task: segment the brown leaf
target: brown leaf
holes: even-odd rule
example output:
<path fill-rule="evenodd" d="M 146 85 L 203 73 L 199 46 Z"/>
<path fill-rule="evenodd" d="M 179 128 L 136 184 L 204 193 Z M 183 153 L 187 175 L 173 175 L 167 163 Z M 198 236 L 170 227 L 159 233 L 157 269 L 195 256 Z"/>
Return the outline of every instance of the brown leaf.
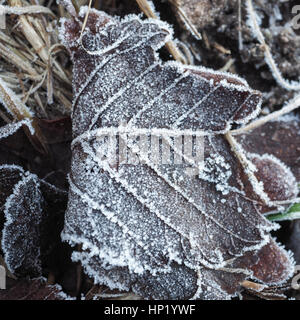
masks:
<path fill-rule="evenodd" d="M 248 153 L 248 158 L 251 159 L 252 163 L 255 167 L 255 170 L 254 174 L 261 185 L 263 192 L 269 200 L 266 202 L 260 197 L 258 192 L 253 192 L 253 187 L 249 180 L 248 176 L 242 172 L 240 178 L 243 182 L 245 194 L 253 200 L 255 200 L 260 212 L 264 213 L 276 210 L 283 210 L 289 206 L 289 202 L 280 208 L 275 206 L 276 201 L 292 200 L 296 198 L 298 194 L 298 186 L 295 177 L 289 168 L 277 158 L 269 154 L 263 154 L 263 155 Z"/>
<path fill-rule="evenodd" d="M 242 79 L 229 74 L 217 73 L 212 70 L 198 67 L 184 67 L 176 62 L 162 64 L 153 53 L 153 48 L 161 47 L 170 36 L 171 32 L 168 25 L 161 22 L 153 21 L 144 23 L 140 20 L 132 21 L 128 18 L 121 23 L 108 27 L 109 35 L 102 35 L 100 30 L 111 18 L 103 13 L 98 17 L 95 12 L 90 12 L 88 26 L 92 32 L 85 32 L 82 38 L 82 46 L 78 46 L 80 34 L 80 27 L 77 22 L 71 20 L 64 23 L 61 29 L 61 33 L 64 37 L 64 44 L 70 48 L 75 62 L 73 69 L 74 86 L 73 117 L 73 133 L 75 137 L 98 126 L 97 120 L 101 113 L 101 126 L 119 125 L 120 121 L 127 122 L 133 117 L 134 113 L 140 112 L 139 117 L 132 120 L 132 124 L 140 128 L 158 128 L 170 126 L 180 129 L 206 130 L 212 132 L 227 132 L 231 123 L 242 123 L 256 116 L 259 111 L 262 96 L 259 92 L 251 90 L 246 82 Z M 90 107 L 85 109 L 84 114 L 78 105 L 88 103 Z M 108 118 L 114 105 L 115 115 L 113 119 Z M 101 101 L 102 107 L 96 113 L 94 109 Z M 167 111 L 174 109 L 172 116 Z M 123 40 L 118 46 L 114 42 Z M 126 90 L 126 98 L 122 94 Z M 86 101 L 88 95 L 90 101 Z M 113 98 L 112 102 L 107 98 Z"/>
<path fill-rule="evenodd" d="M 299 155 L 300 151 L 300 137 L 299 133 L 300 127 L 300 122 L 299 117 L 287 115 L 287 116 L 282 117 L 275 121 L 269 122 L 260 127 L 257 128 L 249 133 L 237 136 L 237 138 L 246 151 L 262 155 L 266 153 L 273 155 L 287 165 L 293 173 L 298 181 L 300 181 L 300 159 Z"/>
<path fill-rule="evenodd" d="M 96 10 L 90 12 L 85 30 L 80 38 L 81 22 L 87 10 L 85 6 L 80 12 L 80 19 L 63 20 L 60 33 L 64 44 L 70 49 L 74 65 L 74 80 L 72 165 L 70 179 L 69 203 L 62 237 L 72 245 L 82 245 L 82 251 L 73 253 L 73 260 L 81 262 L 87 273 L 96 283 L 107 284 L 111 289 L 130 290 L 144 297 L 156 299 L 185 299 L 189 298 L 216 299 L 229 298 L 241 290 L 241 282 L 247 278 L 254 278 L 266 283 L 270 282 L 263 271 L 252 270 L 250 263 L 256 264 L 260 256 L 264 257 L 264 250 L 272 253 L 271 257 L 280 257 L 278 264 L 271 265 L 262 262 L 261 266 L 276 275 L 275 281 L 283 282 L 290 276 L 293 263 L 287 254 L 272 241 L 268 232 L 276 226 L 266 220 L 257 209 L 257 200 L 246 195 L 245 173 L 221 133 L 227 132 L 232 124 L 245 123 L 259 112 L 261 93 L 251 90 L 245 81 L 232 75 L 212 71 L 204 68 L 184 66 L 174 62 L 162 63 L 155 52 L 169 39 L 172 32 L 168 25 L 156 20 L 142 20 L 135 15 L 119 20 Z M 204 146 L 204 161 L 192 157 L 182 145 L 186 148 L 190 136 Z M 169 150 L 170 154 L 163 163 L 153 156 L 154 147 Z M 125 144 L 126 156 L 139 162 L 129 162 L 116 156 L 115 151 L 122 152 Z M 151 158 L 148 150 L 150 137 L 160 137 L 161 143 L 151 142 Z M 176 137 L 184 138 L 179 146 L 174 143 Z M 179 164 L 175 162 L 175 158 L 183 160 Z"/>
<path fill-rule="evenodd" d="M 43 265 L 47 260 L 53 249 L 60 241 L 60 235 L 64 215 L 66 200 L 66 193 L 41 180 L 35 175 L 26 172 L 20 167 L 12 165 L 4 165 L 0 167 L 0 214 L 1 219 L 0 230 L 2 230 L 2 250 L 4 254 L 5 262 L 10 272 L 14 274 L 24 276 L 28 275 L 33 276 L 41 275 Z"/>
<path fill-rule="evenodd" d="M 13 280 L 9 279 L 8 286 L 6 290 L 0 290 L 0 300 L 70 300 L 71 298 L 66 295 L 62 290 L 62 288 L 58 285 L 47 285 L 46 281 L 42 277 L 37 279 L 29 280 L 24 279 L 22 280 Z"/>
<path fill-rule="evenodd" d="M 252 272 L 251 278 L 269 286 L 282 284 L 289 278 L 293 275 L 294 268 L 292 268 L 290 263 L 291 255 L 285 250 L 277 245 L 273 238 L 271 241 L 260 249 L 255 252 L 250 252 L 246 253 L 243 257 L 237 259 L 232 265 L 236 268 L 246 268 Z"/>

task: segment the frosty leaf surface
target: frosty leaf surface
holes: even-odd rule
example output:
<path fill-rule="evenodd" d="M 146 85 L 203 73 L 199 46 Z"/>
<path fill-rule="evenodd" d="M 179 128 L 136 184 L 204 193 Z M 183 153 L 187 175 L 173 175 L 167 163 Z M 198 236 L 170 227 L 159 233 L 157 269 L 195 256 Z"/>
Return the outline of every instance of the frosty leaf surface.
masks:
<path fill-rule="evenodd" d="M 251 184 L 248 176 L 241 176 L 242 182 L 243 180 L 245 194 L 257 203 L 257 207 L 261 213 L 264 213 L 276 210 L 280 210 L 281 211 L 287 209 L 289 205 L 289 200 L 291 201 L 297 197 L 299 191 L 297 182 L 295 177 L 289 168 L 280 160 L 274 156 L 266 153 L 262 155 L 254 153 L 247 153 L 247 156 L 253 166 L 253 173 L 259 182 L 256 184 Z M 280 205 L 280 203 L 286 203 L 285 205 Z"/>
<path fill-rule="evenodd" d="M 71 169 L 69 199 L 62 238 L 72 245 L 81 244 L 83 250 L 73 252 L 73 260 L 81 262 L 85 270 L 95 281 L 120 290 L 132 290 L 143 297 L 158 299 L 185 299 L 189 298 L 212 299 L 230 298 L 240 290 L 240 284 L 244 279 L 252 277 L 268 284 L 269 280 L 249 268 L 247 261 L 255 256 L 258 261 L 265 247 L 286 262 L 274 266 L 274 271 L 278 272 L 278 282 L 284 282 L 290 274 L 293 263 L 289 256 L 275 244 L 271 246 L 269 231 L 277 227 L 265 219 L 258 210 L 257 199 L 249 198 L 245 173 L 222 134 L 228 131 L 232 124 L 245 123 L 260 111 L 261 95 L 251 89 L 244 80 L 229 74 L 216 72 L 204 68 L 185 66 L 172 62 L 163 63 L 156 52 L 172 35 L 172 31 L 168 25 L 156 20 L 143 20 L 133 15 L 120 20 L 91 9 L 85 30 L 80 38 L 81 23 L 87 8 L 81 8 L 79 19 L 63 20 L 60 32 L 62 41 L 70 50 L 74 65 L 74 80 L 72 165 Z M 167 134 L 171 133 L 176 136 L 191 135 L 202 137 L 204 146 L 204 161 L 199 163 L 182 151 Z M 171 155 L 164 165 L 154 160 L 145 147 L 151 134 L 161 137 L 161 145 L 167 146 Z M 128 163 L 114 159 L 113 148 L 125 145 L 128 152 L 134 154 L 138 164 Z M 109 132 L 119 137 L 118 143 L 114 142 L 107 148 L 103 136 Z M 147 139 L 142 143 L 138 137 L 143 132 Z M 174 162 L 175 158 L 184 159 L 179 166 Z M 195 175 L 186 174 L 190 169 L 198 171 Z"/>
<path fill-rule="evenodd" d="M 246 134 L 237 137 L 245 149 L 246 151 L 256 153 L 261 155 L 267 153 L 273 155 L 287 165 L 293 173 L 298 181 L 300 181 L 300 164 L 299 160 L 300 142 L 300 121 L 299 116 L 290 115 L 286 115 L 274 121 L 269 122 Z"/>
<path fill-rule="evenodd" d="M 258 175 L 264 184 L 264 188 L 266 192 L 271 200 L 286 200 L 296 198 L 298 193 L 298 188 L 296 180 L 289 168 L 285 166 L 285 164 L 273 156 L 266 154 L 262 156 L 252 154 L 251 158 L 257 169 Z"/>
<path fill-rule="evenodd" d="M 20 167 L 12 165 L 2 165 L 0 168 L 0 193 L 1 209 L 0 226 L 2 230 L 2 237 L 1 246 L 3 251 L 6 264 L 12 273 L 23 276 L 28 275 L 34 276 L 41 275 L 42 265 L 48 255 L 59 240 L 59 227 L 63 218 L 65 194 L 58 189 L 41 180 L 35 175 L 25 171 Z"/>
<path fill-rule="evenodd" d="M 73 300 L 64 293 L 59 285 L 47 285 L 46 279 L 42 278 L 37 278 L 30 280 L 26 279 L 20 280 L 13 280 L 9 279 L 8 284 L 8 289 L 0 291 L 0 300 Z"/>
<path fill-rule="evenodd" d="M 91 130 L 103 126 L 118 126 L 120 122 L 129 122 L 133 126 L 141 128 L 161 128 L 172 127 L 182 129 L 204 130 L 216 132 L 223 132 L 228 130 L 231 123 L 240 123 L 255 117 L 260 108 L 261 96 L 259 92 L 251 90 L 245 81 L 232 75 L 219 73 L 199 67 L 186 67 L 174 62 L 162 63 L 153 49 L 158 49 L 171 37 L 172 31 L 168 25 L 160 21 L 152 20 L 141 21 L 137 16 L 130 16 L 121 21 L 113 20 L 104 13 L 98 15 L 93 9 L 89 16 L 89 22 L 87 30 L 80 39 L 80 25 L 73 20 L 62 22 L 61 32 L 63 43 L 70 48 L 75 62 L 73 70 L 74 85 L 73 118 L 73 128 L 74 136 L 84 133 L 87 129 Z M 80 15 L 84 15 L 86 8 L 82 8 Z M 86 109 L 78 108 L 82 105 L 86 105 Z"/>

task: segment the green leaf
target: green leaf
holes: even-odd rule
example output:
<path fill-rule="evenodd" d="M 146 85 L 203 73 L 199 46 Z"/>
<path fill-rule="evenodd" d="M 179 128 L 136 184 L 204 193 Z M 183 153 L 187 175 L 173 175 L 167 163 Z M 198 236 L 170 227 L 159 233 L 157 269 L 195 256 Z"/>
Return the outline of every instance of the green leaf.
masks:
<path fill-rule="evenodd" d="M 279 213 L 271 214 L 267 216 L 267 219 L 271 221 L 280 221 L 291 220 L 300 219 L 300 203 L 295 203 L 297 204 L 294 204 L 290 207 L 284 212 L 283 213 Z"/>

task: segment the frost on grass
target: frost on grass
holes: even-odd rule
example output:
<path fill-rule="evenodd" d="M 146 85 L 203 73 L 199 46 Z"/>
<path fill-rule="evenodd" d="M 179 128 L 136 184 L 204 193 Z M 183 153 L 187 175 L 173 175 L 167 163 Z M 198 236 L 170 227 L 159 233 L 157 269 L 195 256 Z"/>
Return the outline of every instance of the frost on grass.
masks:
<path fill-rule="evenodd" d="M 246 6 L 248 17 L 247 23 L 250 28 L 252 32 L 254 37 L 259 41 L 264 50 L 264 56 L 266 64 L 268 65 L 272 73 L 274 78 L 278 84 L 286 90 L 290 90 L 299 91 L 300 87 L 300 82 L 286 80 L 283 76 L 276 63 L 272 55 L 269 47 L 266 43 L 264 36 L 260 28 L 261 22 L 262 22 L 260 18 L 257 14 L 254 8 L 252 0 L 246 0 Z M 274 9 L 275 16 L 281 15 L 281 14 L 277 5 Z M 274 32 L 274 21 L 270 21 L 271 26 L 270 26 L 269 30 Z"/>
<path fill-rule="evenodd" d="M 32 136 L 34 133 L 34 128 L 32 127 L 31 120 L 29 119 L 25 119 L 15 123 L 11 123 L 4 126 L 0 128 L 0 139 L 6 138 L 11 135 L 12 135 L 23 126 L 26 125 L 28 128 Z"/>
<path fill-rule="evenodd" d="M 57 242 L 59 238 L 59 232 L 53 225 L 57 226 L 63 217 L 62 202 L 66 197 L 61 191 L 41 180 L 35 175 L 25 171 L 20 167 L 12 165 L 1 165 L 0 170 L 0 229 L 2 229 L 2 238 L 1 245 L 7 267 L 13 274 L 25 276 L 27 275 L 36 276 L 41 274 L 42 264 Z"/>
<path fill-rule="evenodd" d="M 269 231 L 278 227 L 266 220 L 258 210 L 260 199 L 251 199 L 252 186 L 246 185 L 247 177 L 222 134 L 228 131 L 233 123 L 245 123 L 260 111 L 261 94 L 250 89 L 245 81 L 232 75 L 197 67 L 184 66 L 178 63 L 163 63 L 155 52 L 173 35 L 169 25 L 156 20 L 142 20 L 133 14 L 120 21 L 96 10 L 91 10 L 84 33 L 80 37 L 81 23 L 87 10 L 85 6 L 80 12 L 79 19 L 63 20 L 60 32 L 62 41 L 70 50 L 74 65 L 74 80 L 72 166 L 70 176 L 69 201 L 62 238 L 73 246 L 80 244 L 82 249 L 73 253 L 73 260 L 81 262 L 86 272 L 94 281 L 121 290 L 131 290 L 144 298 L 165 299 L 185 299 L 189 298 L 212 299 L 230 298 L 239 292 L 242 280 L 252 278 L 265 283 L 283 283 L 291 274 L 293 263 L 288 254 L 270 239 Z M 176 137 L 191 135 L 202 137 L 204 146 L 204 161 L 198 162 L 173 141 Z M 170 156 L 164 164 L 155 161 L 147 148 L 153 135 L 160 139 L 159 148 L 169 147 Z M 115 158 L 114 147 L 120 151 L 122 144 L 129 154 L 134 154 L 138 162 L 134 164 Z M 117 143 L 114 138 L 106 145 L 106 133 L 114 133 L 119 139 Z M 272 279 L 253 268 L 256 264 L 272 275 Z M 266 263 L 265 256 L 267 250 L 274 259 L 279 263 Z M 146 139 L 142 141 L 140 133 L 146 133 Z M 197 174 L 187 174 L 191 168 Z M 184 160 L 178 165 L 175 158 Z M 259 171 L 252 162 L 253 170 Z"/>
<path fill-rule="evenodd" d="M 6 111 L 10 114 L 14 116 L 14 118 L 19 120 L 21 119 L 28 118 L 32 118 L 33 114 L 22 101 L 15 93 L 14 91 L 10 89 L 5 81 L 0 77 L 0 102 L 6 109 Z"/>

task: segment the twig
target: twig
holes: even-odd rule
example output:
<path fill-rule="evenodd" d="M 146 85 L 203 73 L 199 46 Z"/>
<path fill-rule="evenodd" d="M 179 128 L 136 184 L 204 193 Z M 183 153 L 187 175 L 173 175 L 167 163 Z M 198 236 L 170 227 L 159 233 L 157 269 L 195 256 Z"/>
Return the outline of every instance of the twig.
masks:
<path fill-rule="evenodd" d="M 177 9 L 178 13 L 181 18 L 183 22 L 187 27 L 187 28 L 197 40 L 201 40 L 202 38 L 201 34 L 199 33 L 197 29 L 187 16 L 183 9 L 181 7 L 177 2 L 176 0 L 171 0 L 170 3 Z"/>
<path fill-rule="evenodd" d="M 87 22 L 91 7 L 92 1 L 93 0 L 89 0 L 88 10 L 87 11 L 83 22 L 81 31 L 79 39 L 80 43 L 82 42 L 83 33 L 85 29 Z"/>
<path fill-rule="evenodd" d="M 242 35 L 241 18 L 241 0 L 238 0 L 238 34 L 239 48 L 240 52 L 243 48 L 243 40 Z"/>
<path fill-rule="evenodd" d="M 278 84 L 287 90 L 291 90 L 298 91 L 300 90 L 300 82 L 294 82 L 296 81 L 291 82 L 285 79 L 284 79 L 273 58 L 269 47 L 266 43 L 263 35 L 260 28 L 257 20 L 257 16 L 253 6 L 252 0 L 246 0 L 247 7 L 247 11 L 249 16 L 249 23 L 248 23 L 252 30 L 253 34 L 261 44 L 264 51 L 265 60 L 271 71 L 275 80 L 276 80 Z"/>
<path fill-rule="evenodd" d="M 244 288 L 252 291 L 259 292 L 263 291 L 266 287 L 265 285 L 259 284 L 248 280 L 244 280 L 241 284 Z"/>

